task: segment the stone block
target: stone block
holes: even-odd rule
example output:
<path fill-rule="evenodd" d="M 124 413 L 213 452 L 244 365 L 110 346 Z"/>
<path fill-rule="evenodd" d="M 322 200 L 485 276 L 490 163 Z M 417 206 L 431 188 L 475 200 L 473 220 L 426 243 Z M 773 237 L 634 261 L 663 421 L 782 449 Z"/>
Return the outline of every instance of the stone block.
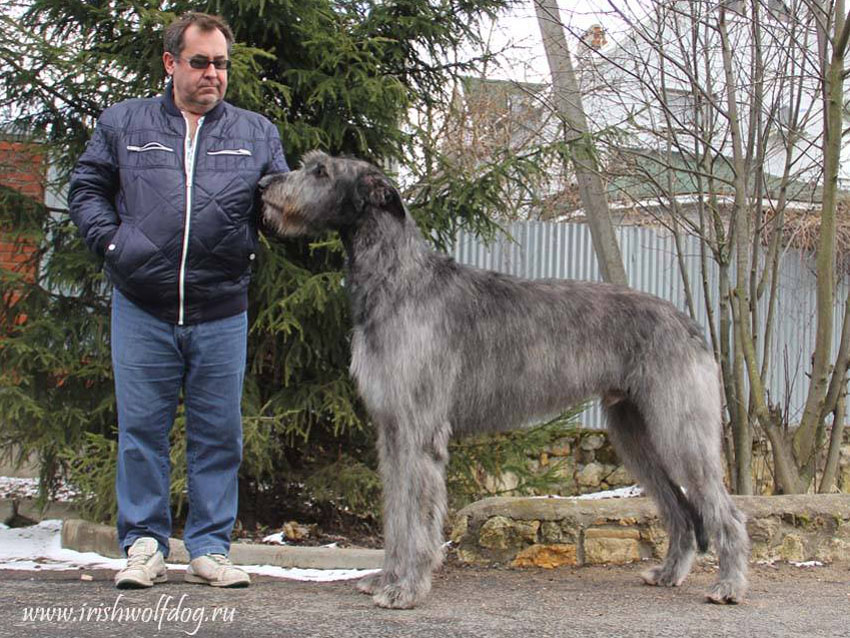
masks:
<path fill-rule="evenodd" d="M 580 449 L 587 451 L 594 451 L 602 448 L 605 442 L 605 437 L 601 434 L 590 434 L 583 437 L 580 444 Z"/>
<path fill-rule="evenodd" d="M 459 544 L 466 535 L 468 531 L 469 523 L 469 516 L 457 516 L 454 522 L 450 536 L 451 543 Z"/>
<path fill-rule="evenodd" d="M 484 480 L 484 485 L 485 489 L 492 493 L 507 493 L 517 489 L 520 483 L 519 477 L 514 472 L 506 471 L 497 476 L 487 475 Z"/>
<path fill-rule="evenodd" d="M 540 538 L 543 543 L 552 544 L 560 544 L 564 543 L 573 544 L 577 542 L 579 535 L 579 529 L 576 523 L 565 521 L 545 521 L 541 523 L 540 532 Z"/>
<path fill-rule="evenodd" d="M 640 530 L 632 527 L 597 527 L 595 528 L 590 528 L 585 531 L 585 539 L 606 538 L 629 539 L 641 539 Z"/>
<path fill-rule="evenodd" d="M 482 525 L 479 535 L 479 545 L 487 549 L 502 550 L 517 549 L 526 545 L 535 543 L 540 525 L 539 521 L 530 521 L 516 520 L 501 516 L 493 516 Z"/>
<path fill-rule="evenodd" d="M 562 566 L 574 566 L 578 564 L 577 553 L 577 546 L 573 544 L 553 544 L 549 545 L 535 544 L 520 552 L 511 564 L 515 567 L 539 567 L 549 569 Z"/>
<path fill-rule="evenodd" d="M 486 565 L 491 562 L 488 558 L 477 551 L 473 548 L 467 547 L 459 547 L 457 550 L 457 557 L 460 562 L 471 565 Z"/>
<path fill-rule="evenodd" d="M 763 542 L 769 544 L 776 534 L 780 526 L 780 522 L 773 518 L 760 518 L 747 521 L 747 532 L 752 542 Z"/>
<path fill-rule="evenodd" d="M 619 466 L 610 474 L 605 479 L 609 486 L 614 487 L 621 487 L 634 484 L 634 480 L 623 466 Z"/>
<path fill-rule="evenodd" d="M 593 461 L 584 466 L 576 475 L 576 481 L 579 486 L 584 487 L 598 487 L 602 480 L 604 473 L 604 469 L 602 465 Z"/>
<path fill-rule="evenodd" d="M 609 563 L 622 564 L 641 560 L 640 530 L 633 528 L 592 528 L 585 531 L 584 542 L 584 561 L 589 564 L 604 564 Z"/>
<path fill-rule="evenodd" d="M 567 439 L 560 439 L 553 444 L 549 449 L 550 456 L 561 457 L 566 457 L 570 456 L 572 449 L 571 442 Z"/>
<path fill-rule="evenodd" d="M 845 562 L 850 560 L 850 542 L 842 538 L 832 538 L 825 544 L 822 543 L 816 553 L 815 558 L 824 562 L 834 562 L 838 561 Z"/>
<path fill-rule="evenodd" d="M 750 560 L 757 562 L 764 562 L 768 563 L 773 562 L 774 558 L 770 547 L 765 541 L 755 541 L 751 543 L 750 554 Z"/>
<path fill-rule="evenodd" d="M 652 557 L 662 559 L 666 555 L 669 545 L 669 541 L 666 531 L 660 522 L 651 524 L 641 528 L 640 536 L 642 543 L 650 548 Z"/>
<path fill-rule="evenodd" d="M 621 463 L 615 452 L 611 446 L 607 444 L 594 452 L 596 461 L 608 465 L 619 466 Z"/>
<path fill-rule="evenodd" d="M 787 561 L 803 561 L 807 559 L 802 537 L 798 534 L 790 533 L 785 535 L 778 551 L 780 559 Z"/>

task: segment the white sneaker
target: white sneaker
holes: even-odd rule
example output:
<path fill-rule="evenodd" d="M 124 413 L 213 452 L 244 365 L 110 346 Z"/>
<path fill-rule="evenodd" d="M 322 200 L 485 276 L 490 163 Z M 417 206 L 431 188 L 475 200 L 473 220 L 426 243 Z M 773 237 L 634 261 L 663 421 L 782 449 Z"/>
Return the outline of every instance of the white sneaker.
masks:
<path fill-rule="evenodd" d="M 250 583 L 250 576 L 240 568 L 234 566 L 227 556 L 220 554 L 208 554 L 191 560 L 185 574 L 185 581 L 190 583 L 207 584 L 216 587 L 247 587 Z"/>
<path fill-rule="evenodd" d="M 167 581 L 166 567 L 163 555 L 159 548 L 157 540 L 150 537 L 141 537 L 134 542 L 127 552 L 128 556 L 127 566 L 116 574 L 114 581 L 117 588 L 124 589 L 146 588 L 151 587 L 156 583 L 162 583 Z"/>

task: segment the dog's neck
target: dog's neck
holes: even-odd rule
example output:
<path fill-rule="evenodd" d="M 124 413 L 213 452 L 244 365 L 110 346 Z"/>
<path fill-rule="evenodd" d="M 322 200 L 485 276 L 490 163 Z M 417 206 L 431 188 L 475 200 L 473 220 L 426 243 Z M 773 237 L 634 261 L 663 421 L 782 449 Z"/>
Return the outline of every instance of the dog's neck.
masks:
<path fill-rule="evenodd" d="M 358 224 L 339 231 L 348 257 L 347 263 L 348 277 L 347 285 L 351 300 L 354 320 L 356 324 L 363 321 L 373 305 L 368 295 L 381 294 L 390 296 L 409 285 L 411 277 L 421 278 L 423 257 L 430 251 L 414 222 L 409 216 L 402 220 L 380 213 L 364 216 Z"/>
<path fill-rule="evenodd" d="M 348 258 L 348 268 L 352 275 L 364 272 L 368 274 L 376 271 L 379 264 L 383 264 L 388 272 L 396 272 L 398 265 L 417 255 L 429 250 L 413 220 L 408 216 L 402 220 L 380 212 L 363 215 L 355 225 L 339 230 Z"/>

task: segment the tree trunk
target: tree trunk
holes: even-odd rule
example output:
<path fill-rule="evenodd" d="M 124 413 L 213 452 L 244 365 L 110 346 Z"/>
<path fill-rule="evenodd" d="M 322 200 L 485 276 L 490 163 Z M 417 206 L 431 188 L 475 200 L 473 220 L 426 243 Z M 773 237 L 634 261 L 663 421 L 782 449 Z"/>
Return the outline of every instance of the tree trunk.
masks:
<path fill-rule="evenodd" d="M 599 175 L 595 149 L 590 136 L 579 89 L 567 44 L 556 0 L 535 0 L 535 9 L 551 74 L 557 113 L 565 125 L 566 137 L 578 184 L 582 204 L 586 213 L 596 256 L 602 277 L 606 282 L 628 285 L 620 251 L 610 217 L 605 190 Z"/>
<path fill-rule="evenodd" d="M 848 36 L 848 29 L 843 0 L 836 0 L 834 12 L 834 37 L 830 60 L 823 54 L 824 70 L 824 179 L 819 243 L 816 260 L 817 278 L 816 296 L 817 302 L 816 338 L 809 389 L 801 423 L 794 437 L 794 450 L 797 462 L 807 481 L 814 479 L 817 433 L 825 413 L 832 411 L 825 403 L 829 380 L 829 371 L 832 349 L 835 284 L 835 267 L 836 201 L 843 122 L 842 117 L 843 105 L 844 58 Z M 825 45 L 829 35 L 821 32 L 821 41 Z"/>
<path fill-rule="evenodd" d="M 752 494 L 752 476 L 751 471 L 752 441 L 747 404 L 743 401 L 746 395 L 745 380 L 755 362 L 746 360 L 745 355 L 752 340 L 748 318 L 750 314 L 750 300 L 747 274 L 750 270 L 750 255 L 751 227 L 746 199 L 747 187 L 747 173 L 743 153 L 741 131 L 737 105 L 736 85 L 732 70 L 731 59 L 732 54 L 726 28 L 725 9 L 721 8 L 719 12 L 719 31 L 723 47 L 722 53 L 727 95 L 727 105 L 733 155 L 734 179 L 734 202 L 733 207 L 735 243 L 736 275 L 735 288 L 732 292 L 732 302 L 734 329 L 734 372 L 736 387 L 738 419 L 733 423 L 739 494 Z M 758 391 L 751 383 L 750 392 L 751 396 Z"/>

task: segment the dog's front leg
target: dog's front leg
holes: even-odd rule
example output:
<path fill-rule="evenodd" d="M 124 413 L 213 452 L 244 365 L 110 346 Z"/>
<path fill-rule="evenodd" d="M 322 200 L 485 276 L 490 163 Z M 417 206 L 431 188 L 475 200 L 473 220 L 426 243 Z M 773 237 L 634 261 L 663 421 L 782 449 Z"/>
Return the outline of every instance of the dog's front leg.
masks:
<path fill-rule="evenodd" d="M 402 424 L 397 421 L 389 421 L 379 424 L 379 457 L 384 496 L 384 527 L 385 557 L 382 571 L 360 581 L 357 588 L 372 595 L 376 604 L 381 607 L 404 609 L 413 607 L 424 599 L 430 591 L 432 570 L 442 561 L 442 527 L 446 509 L 445 467 L 446 463 L 449 429 L 445 422 L 424 421 L 420 416 Z"/>

